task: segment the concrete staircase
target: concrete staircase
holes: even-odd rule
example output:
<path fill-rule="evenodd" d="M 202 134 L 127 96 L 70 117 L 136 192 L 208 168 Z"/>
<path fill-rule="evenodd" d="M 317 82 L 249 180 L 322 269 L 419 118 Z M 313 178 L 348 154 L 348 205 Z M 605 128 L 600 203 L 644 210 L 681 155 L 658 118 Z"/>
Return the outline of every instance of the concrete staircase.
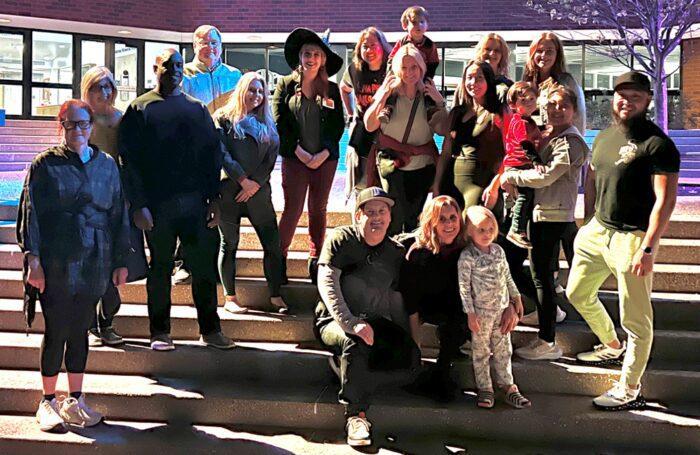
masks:
<path fill-rule="evenodd" d="M 319 296 L 306 277 L 307 219 L 303 217 L 294 239 L 287 269 L 292 280 L 282 291 L 294 314 L 282 316 L 266 312 L 269 298 L 262 272 L 262 254 L 252 226 L 243 226 L 238 261 L 238 294 L 253 310 L 245 315 L 231 315 L 220 309 L 223 330 L 241 344 L 235 351 L 221 352 L 197 346 L 198 330 L 189 286 L 173 287 L 173 332 L 178 348 L 173 353 L 157 353 L 149 350 L 145 283 L 128 284 L 121 291 L 124 303 L 114 325 L 128 340 L 127 344 L 116 348 L 102 347 L 91 349 L 84 389 L 93 405 L 108 416 L 108 424 L 60 435 L 40 433 L 33 417 L 41 395 L 38 369 L 43 321 L 40 310 L 33 328 L 26 335 L 22 312 L 21 257 L 14 239 L 16 201 L 0 202 L 0 453 L 143 453 L 149 450 L 167 450 L 173 453 L 239 453 L 244 454 L 299 453 L 354 453 L 344 446 L 342 407 L 335 402 L 338 386 L 327 365 L 327 355 L 313 338 L 311 313 Z M 616 369 L 584 367 L 573 362 L 574 353 L 590 348 L 596 339 L 565 300 L 560 303 L 568 312 L 567 321 L 559 326 L 557 339 L 566 357 L 556 362 L 514 361 L 515 379 L 534 404 L 532 410 L 514 411 L 499 402 L 493 411 L 477 410 L 470 360 L 456 362 L 456 377 L 467 392 L 455 402 L 445 406 L 392 389 L 379 393 L 370 411 L 376 448 L 383 453 L 501 453 L 700 453 L 700 217 L 676 216 L 663 240 L 655 276 L 654 308 L 657 332 L 650 367 L 644 379 L 644 395 L 653 403 L 645 410 L 607 414 L 593 409 L 590 398 L 606 391 L 616 376 Z M 33 154 L 58 141 L 52 122 L 8 120 L 8 126 L 0 129 L 0 190 L 4 178 L 20 180 Z M 425 361 L 433 362 L 438 346 L 433 327 L 425 326 L 421 337 Z M 617 321 L 617 296 L 613 279 L 607 281 L 600 296 Z M 512 336 L 516 347 L 528 343 L 537 335 L 533 328 L 521 327 Z M 328 215 L 330 227 L 350 223 L 350 214 L 333 210 Z M 67 390 L 63 375 L 58 389 Z"/>

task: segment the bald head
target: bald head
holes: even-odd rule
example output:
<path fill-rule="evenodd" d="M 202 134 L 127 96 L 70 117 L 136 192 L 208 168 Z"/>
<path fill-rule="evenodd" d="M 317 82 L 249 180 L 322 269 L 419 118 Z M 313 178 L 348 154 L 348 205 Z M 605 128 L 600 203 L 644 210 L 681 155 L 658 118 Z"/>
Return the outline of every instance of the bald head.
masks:
<path fill-rule="evenodd" d="M 156 89 L 162 96 L 175 95 L 179 94 L 179 86 L 183 77 L 183 60 L 179 51 L 172 48 L 165 50 L 155 58 L 154 71 L 156 75 L 157 85 Z"/>

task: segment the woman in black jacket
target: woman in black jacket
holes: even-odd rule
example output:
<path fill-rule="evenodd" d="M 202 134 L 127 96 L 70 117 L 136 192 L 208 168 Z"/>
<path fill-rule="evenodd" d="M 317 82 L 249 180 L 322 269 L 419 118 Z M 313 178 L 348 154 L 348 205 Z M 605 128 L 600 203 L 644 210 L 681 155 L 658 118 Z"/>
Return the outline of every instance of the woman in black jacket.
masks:
<path fill-rule="evenodd" d="M 310 240 L 308 267 L 312 282 L 316 281 L 317 260 L 325 237 L 327 204 L 335 173 L 339 154 L 339 142 L 344 130 L 343 108 L 338 85 L 327 78 L 340 70 L 343 60 L 331 50 L 327 43 L 327 35 L 323 38 L 309 29 L 297 28 L 289 36 L 285 44 L 285 59 L 293 70 L 292 74 L 279 80 L 272 101 L 273 116 L 280 136 L 280 153 L 282 157 L 282 184 L 284 195 L 284 209 L 279 223 L 284 274 L 286 279 L 286 257 L 304 206 L 304 202 L 308 190 L 309 231 Z"/>

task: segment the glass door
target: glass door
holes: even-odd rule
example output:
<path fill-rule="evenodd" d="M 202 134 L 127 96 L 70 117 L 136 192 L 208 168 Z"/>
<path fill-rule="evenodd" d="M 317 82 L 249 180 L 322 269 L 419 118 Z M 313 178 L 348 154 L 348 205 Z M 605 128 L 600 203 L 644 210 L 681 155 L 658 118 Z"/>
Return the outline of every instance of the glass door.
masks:
<path fill-rule="evenodd" d="M 123 43 L 115 43 L 114 50 L 114 75 L 119 93 L 114 104 L 119 110 L 124 111 L 137 96 L 138 66 L 138 48 L 134 46 L 133 47 Z"/>

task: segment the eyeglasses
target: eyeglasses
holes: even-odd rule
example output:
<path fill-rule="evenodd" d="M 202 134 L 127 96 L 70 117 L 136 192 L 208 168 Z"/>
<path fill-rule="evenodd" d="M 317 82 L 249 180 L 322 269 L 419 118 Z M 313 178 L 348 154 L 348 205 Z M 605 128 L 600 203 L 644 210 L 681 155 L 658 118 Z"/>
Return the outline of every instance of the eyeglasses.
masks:
<path fill-rule="evenodd" d="M 65 130 L 73 130 L 79 127 L 81 130 L 85 130 L 92 126 L 92 122 L 89 120 L 74 121 L 68 120 L 64 120 L 60 122 L 62 126 Z"/>

